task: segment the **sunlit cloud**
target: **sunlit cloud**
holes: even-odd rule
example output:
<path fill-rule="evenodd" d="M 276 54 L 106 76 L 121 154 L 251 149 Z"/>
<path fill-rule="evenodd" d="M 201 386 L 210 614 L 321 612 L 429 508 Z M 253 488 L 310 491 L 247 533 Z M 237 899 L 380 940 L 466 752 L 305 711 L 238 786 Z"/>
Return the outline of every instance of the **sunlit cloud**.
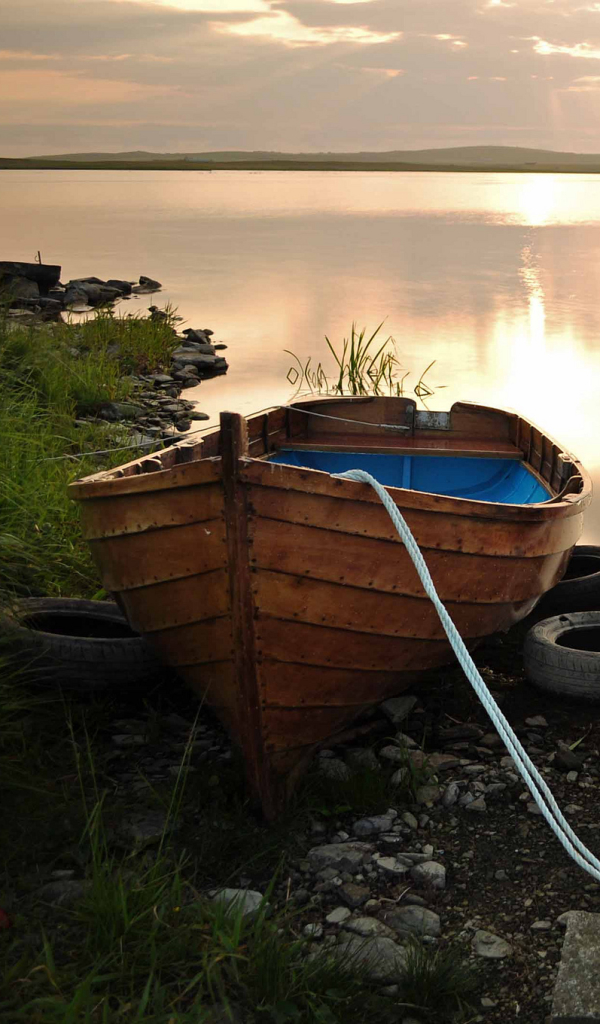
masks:
<path fill-rule="evenodd" d="M 453 46 L 460 47 L 466 47 L 468 44 L 462 38 L 445 33 L 438 33 L 433 36 L 433 38 L 439 41 L 445 41 L 450 42 Z"/>
<path fill-rule="evenodd" d="M 584 76 L 577 79 L 566 88 L 563 92 L 578 92 L 582 93 L 587 92 L 596 92 L 600 91 L 600 76 Z"/>
<path fill-rule="evenodd" d="M 202 13 L 218 13 L 222 14 L 237 13 L 263 13 L 271 11 L 271 7 L 267 0 L 128 0 L 138 4 L 148 6 L 164 7 L 182 11 Z M 109 0 L 114 3 L 121 3 L 123 0 Z"/>
<path fill-rule="evenodd" d="M 24 61 L 28 62 L 33 61 L 55 61 L 63 59 L 57 54 L 51 54 L 35 53 L 30 51 L 0 50 L 0 61 Z"/>
<path fill-rule="evenodd" d="M 533 50 L 540 55 L 547 55 L 560 54 L 578 58 L 595 59 L 600 59 L 600 49 L 592 47 L 589 43 L 584 42 L 571 45 L 566 45 L 562 44 L 558 45 L 550 43 L 537 37 L 531 37 L 536 40 Z"/>
<path fill-rule="evenodd" d="M 399 32 L 380 33 L 362 26 L 340 26 L 324 27 L 303 25 L 297 18 L 282 10 L 273 11 L 267 16 L 236 24 L 213 22 L 213 27 L 222 33 L 248 37 L 265 37 L 292 47 L 312 45 L 325 45 L 339 43 L 348 43 L 368 45 L 384 43 L 399 39 L 403 34 Z"/>
<path fill-rule="evenodd" d="M 391 79 L 405 75 L 406 73 L 405 69 L 385 68 L 365 67 L 361 67 L 360 70 L 367 73 L 377 75 Z"/>

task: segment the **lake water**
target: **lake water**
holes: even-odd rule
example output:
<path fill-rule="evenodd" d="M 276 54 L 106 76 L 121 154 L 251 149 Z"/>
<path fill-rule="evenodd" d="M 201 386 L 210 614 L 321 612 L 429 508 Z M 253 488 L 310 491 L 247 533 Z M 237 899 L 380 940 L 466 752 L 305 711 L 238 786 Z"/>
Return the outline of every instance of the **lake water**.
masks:
<path fill-rule="evenodd" d="M 39 249 L 45 262 L 63 264 L 63 278 L 88 275 L 134 279 L 144 274 L 164 282 L 163 292 L 122 304 L 124 311 L 145 311 L 149 304 L 173 303 L 191 327 L 210 327 L 228 347 L 229 373 L 185 393 L 212 416 L 225 408 L 248 412 L 289 400 L 292 392 L 285 376 L 292 362 L 285 349 L 330 367 L 323 336 L 337 342 L 349 334 L 352 322 L 373 329 L 384 319 L 382 331 L 394 337 L 399 358 L 410 374 L 406 382 L 408 394 L 427 365 L 436 360 L 426 379 L 431 386 L 445 386 L 428 402 L 429 408 L 446 408 L 458 398 L 514 408 L 540 425 L 578 455 L 600 484 L 600 178 L 592 175 L 542 175 L 358 172 L 191 172 L 3 171 L 0 175 L 0 216 L 4 259 L 33 260 Z M 588 514 L 584 539 L 600 544 L 600 501 Z"/>

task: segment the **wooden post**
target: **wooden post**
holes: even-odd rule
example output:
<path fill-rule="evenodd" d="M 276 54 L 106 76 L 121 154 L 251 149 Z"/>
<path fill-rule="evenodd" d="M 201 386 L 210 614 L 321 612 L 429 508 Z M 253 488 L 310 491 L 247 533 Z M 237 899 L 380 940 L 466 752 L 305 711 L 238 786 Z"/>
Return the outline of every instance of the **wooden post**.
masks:
<path fill-rule="evenodd" d="M 236 679 L 239 690 L 238 714 L 239 718 L 239 735 L 246 763 L 246 771 L 251 788 L 261 801 L 265 817 L 273 820 L 278 810 L 264 746 L 264 735 L 257 668 L 254 623 L 254 607 L 252 595 L 248 540 L 248 511 L 245 486 L 240 479 L 239 459 L 248 455 L 248 434 L 246 420 L 237 413 L 225 412 L 220 415 L 220 450 L 222 462 L 225 518 L 227 537 L 232 626 L 234 637 Z"/>

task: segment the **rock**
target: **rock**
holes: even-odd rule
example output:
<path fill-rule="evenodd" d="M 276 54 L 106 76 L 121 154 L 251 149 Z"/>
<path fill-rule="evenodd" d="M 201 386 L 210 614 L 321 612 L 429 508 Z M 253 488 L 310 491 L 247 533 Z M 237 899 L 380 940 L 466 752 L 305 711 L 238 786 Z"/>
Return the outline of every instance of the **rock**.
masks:
<path fill-rule="evenodd" d="M 401 816 L 401 820 L 406 824 L 413 830 L 417 830 L 419 826 L 416 817 L 410 812 L 404 812 Z"/>
<path fill-rule="evenodd" d="M 376 754 L 372 748 L 351 748 L 346 753 L 346 759 L 351 768 L 356 769 L 368 768 L 375 771 L 380 770 L 381 766 Z"/>
<path fill-rule="evenodd" d="M 136 294 L 142 294 L 156 291 L 162 289 L 162 284 L 146 276 L 141 275 L 139 279 L 139 284 L 133 287 L 132 288 L 132 292 Z"/>
<path fill-rule="evenodd" d="M 404 877 L 408 872 L 408 866 L 404 864 L 394 856 L 383 856 L 380 854 L 373 855 L 373 864 L 384 874 L 398 879 Z"/>
<path fill-rule="evenodd" d="M 470 812 L 485 812 L 487 809 L 486 801 L 482 795 L 471 802 L 466 806 L 466 810 Z"/>
<path fill-rule="evenodd" d="M 131 282 L 117 279 L 110 279 L 106 282 L 106 286 L 114 289 L 118 291 L 123 295 L 130 295 L 132 291 L 132 286 Z"/>
<path fill-rule="evenodd" d="M 420 864 L 416 864 L 410 871 L 411 877 L 419 883 L 435 889 L 445 889 L 446 883 L 446 870 L 444 866 L 438 862 L 430 860 Z"/>
<path fill-rule="evenodd" d="M 37 284 L 41 294 L 47 294 L 49 290 L 57 285 L 60 279 L 61 269 L 60 265 L 51 265 L 40 263 L 31 263 L 16 261 L 0 261 L 0 281 L 7 276 L 24 278 Z"/>
<path fill-rule="evenodd" d="M 318 769 L 320 774 L 334 780 L 343 781 L 350 779 L 352 774 L 350 768 L 340 759 L 332 757 L 333 758 L 320 758 L 318 764 Z"/>
<path fill-rule="evenodd" d="M 209 343 L 209 338 L 213 333 L 212 331 L 208 331 L 196 329 L 188 328 L 182 331 L 181 333 L 186 336 L 186 341 L 204 344 Z"/>
<path fill-rule="evenodd" d="M 377 815 L 370 817 L 361 819 L 354 823 L 353 828 L 354 835 L 360 836 L 365 836 L 377 833 L 389 831 L 393 823 L 397 816 L 397 811 L 390 809 L 383 815 Z"/>
<path fill-rule="evenodd" d="M 381 749 L 379 753 L 380 757 L 392 762 L 397 763 L 406 764 L 408 759 L 408 753 L 405 746 L 399 746 L 390 744 Z"/>
<path fill-rule="evenodd" d="M 368 887 L 359 885 L 351 882 L 348 882 L 339 887 L 338 893 L 341 899 L 352 909 L 356 909 L 360 906 L 369 898 L 371 894 Z"/>
<path fill-rule="evenodd" d="M 228 369 L 228 363 L 223 357 L 207 354 L 186 349 L 186 355 L 173 360 L 173 368 L 178 369 L 184 365 L 194 365 L 197 369 L 200 376 L 205 377 L 217 375 L 226 373 Z"/>
<path fill-rule="evenodd" d="M 341 937 L 337 945 L 330 952 L 340 958 L 342 965 L 351 969 L 353 964 L 360 965 L 369 980 L 378 983 L 393 983 L 401 980 L 406 966 L 407 955 L 405 950 L 388 937 L 377 937 L 365 940 L 357 936 Z"/>
<path fill-rule="evenodd" d="M 384 923 L 393 928 L 396 933 L 406 936 L 414 935 L 421 936 L 439 937 L 441 933 L 441 923 L 439 915 L 425 907 L 417 905 L 406 905 L 390 911 L 384 912 L 382 916 Z"/>
<path fill-rule="evenodd" d="M 435 785 L 425 785 L 417 788 L 415 794 L 415 799 L 416 803 L 428 806 L 430 806 L 439 801 L 441 796 L 441 790 L 439 786 Z"/>
<path fill-rule="evenodd" d="M 192 342 L 184 345 L 174 350 L 171 356 L 172 360 L 179 362 L 189 359 L 191 361 L 192 356 L 199 354 L 214 356 L 215 352 L 214 346 L 207 344 L 201 344 Z"/>
<path fill-rule="evenodd" d="M 174 383 L 174 379 L 171 375 L 157 373 L 151 375 L 151 379 L 155 387 L 158 387 L 166 385 L 171 385 Z"/>
<path fill-rule="evenodd" d="M 117 422 L 128 419 L 134 419 L 138 416 L 144 414 L 145 410 L 140 406 L 124 402 L 107 402 L 98 411 L 97 416 L 110 422 Z"/>
<path fill-rule="evenodd" d="M 0 280 L 0 295 L 3 301 L 7 299 L 12 300 L 20 299 L 37 300 L 40 294 L 39 288 L 37 283 L 21 276 L 16 276 L 4 275 Z"/>
<path fill-rule="evenodd" d="M 454 755 L 439 753 L 434 753 L 428 757 L 428 764 L 430 769 L 435 772 L 449 770 L 458 767 L 460 764 L 460 758 Z"/>
<path fill-rule="evenodd" d="M 339 906 L 329 913 L 326 918 L 326 923 L 333 925 L 343 924 L 351 915 L 350 911 L 347 907 Z"/>
<path fill-rule="evenodd" d="M 600 1021 L 600 973 L 598 969 L 600 958 L 600 915 L 581 911 L 571 911 L 568 916 L 567 929 L 562 949 L 560 962 L 553 995 L 551 1022 L 557 1024 L 596 1024 Z"/>
<path fill-rule="evenodd" d="M 548 920 L 537 920 L 530 926 L 532 931 L 546 931 L 552 929 L 552 922 Z"/>
<path fill-rule="evenodd" d="M 322 924 L 318 923 L 309 923 L 304 926 L 303 931 L 304 936 L 310 939 L 316 940 L 322 937 L 324 930 Z"/>
<path fill-rule="evenodd" d="M 559 740 L 558 745 L 558 750 L 554 756 L 553 765 L 565 771 L 581 771 L 584 764 L 583 758 L 573 752 L 565 742 Z"/>
<path fill-rule="evenodd" d="M 262 893 L 248 889 L 224 888 L 223 889 L 210 891 L 208 895 L 211 902 L 222 904 L 226 907 L 228 913 L 236 914 L 241 912 L 243 917 L 254 917 L 263 906 L 263 898 Z"/>
<path fill-rule="evenodd" d="M 372 917 L 366 916 L 360 917 L 350 917 L 343 925 L 345 931 L 351 932 L 365 938 L 369 938 L 377 936 L 381 936 L 394 939 L 396 933 L 390 928 L 383 923 Z"/>
<path fill-rule="evenodd" d="M 307 855 L 311 866 L 315 871 L 328 867 L 333 867 L 340 871 L 346 871 L 350 873 L 357 873 L 363 865 L 366 858 L 370 856 L 374 848 L 371 844 L 359 842 L 347 842 L 349 843 L 329 844 L 312 848 Z"/>
<path fill-rule="evenodd" d="M 472 940 L 472 947 L 475 954 L 482 957 L 490 959 L 502 959 L 512 954 L 512 947 L 507 941 L 496 935 L 486 930 L 477 930 Z"/>
<path fill-rule="evenodd" d="M 72 906 L 82 899 L 88 890 L 90 886 L 89 882 L 73 880 L 74 879 L 57 879 L 44 885 L 38 890 L 37 895 L 39 898 L 46 902 L 61 906 Z"/>
<path fill-rule="evenodd" d="M 534 727 L 548 728 L 548 723 L 544 716 L 540 715 L 536 715 L 525 719 L 525 724 L 529 726 Z"/>
<path fill-rule="evenodd" d="M 383 702 L 380 706 L 381 710 L 394 725 L 399 725 L 408 715 L 417 702 L 417 697 L 412 695 L 404 695 L 399 697 L 389 699 Z"/>
<path fill-rule="evenodd" d="M 209 414 L 202 412 L 193 411 L 189 413 L 189 418 L 193 421 L 204 421 L 210 419 Z"/>
<path fill-rule="evenodd" d="M 89 304 L 87 293 L 80 289 L 69 288 L 65 292 L 63 302 L 65 307 L 70 307 L 87 308 Z"/>
<path fill-rule="evenodd" d="M 447 808 L 452 806 L 457 803 L 460 791 L 457 783 L 453 781 L 448 784 L 442 796 L 442 805 Z"/>
<path fill-rule="evenodd" d="M 159 841 L 166 831 L 171 831 L 176 827 L 174 823 L 169 821 L 166 814 L 162 811 L 148 811 L 146 812 L 132 815 L 129 819 L 124 819 L 119 825 L 116 831 L 117 837 L 123 840 L 132 841 L 138 846 L 146 846 Z"/>

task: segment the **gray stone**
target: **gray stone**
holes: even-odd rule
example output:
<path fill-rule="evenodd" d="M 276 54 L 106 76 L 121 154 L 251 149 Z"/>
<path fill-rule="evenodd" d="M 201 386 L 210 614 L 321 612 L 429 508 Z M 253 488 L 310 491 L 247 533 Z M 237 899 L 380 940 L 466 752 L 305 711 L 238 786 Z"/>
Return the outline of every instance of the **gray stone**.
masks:
<path fill-rule="evenodd" d="M 370 817 L 361 819 L 354 823 L 353 828 L 354 834 L 360 837 L 382 832 L 386 832 L 390 830 L 394 821 L 397 816 L 397 811 L 391 809 L 384 815 L 377 815 Z"/>
<path fill-rule="evenodd" d="M 351 778 L 351 769 L 340 759 L 333 757 L 331 758 L 320 758 L 318 765 L 319 773 L 331 779 L 345 781 Z"/>
<path fill-rule="evenodd" d="M 507 941 L 496 935 L 486 930 L 477 930 L 474 935 L 472 941 L 472 948 L 476 955 L 486 958 L 493 959 L 502 959 L 512 954 L 512 947 Z"/>
<path fill-rule="evenodd" d="M 368 916 L 361 916 L 359 917 L 350 917 L 344 924 L 344 930 L 351 932 L 365 938 L 381 936 L 394 939 L 396 934 L 393 930 L 383 923 L 375 918 Z"/>
<path fill-rule="evenodd" d="M 318 939 L 322 937 L 324 930 L 322 924 L 318 923 L 309 923 L 304 926 L 303 931 L 304 936 L 311 939 Z"/>
<path fill-rule="evenodd" d="M 581 911 L 572 911 L 568 913 L 567 927 L 553 996 L 551 1020 L 552 1024 L 595 1024 L 600 1021 L 600 972 L 598 968 L 600 961 L 600 915 Z"/>
<path fill-rule="evenodd" d="M 418 804 L 427 805 L 431 805 L 439 801 L 441 794 L 441 790 L 439 786 L 435 785 L 425 785 L 417 788 L 415 795 L 415 799 Z"/>
<path fill-rule="evenodd" d="M 383 712 L 394 725 L 399 725 L 408 715 L 417 702 L 417 697 L 413 695 L 404 695 L 399 697 L 389 699 L 383 702 L 380 707 Z"/>
<path fill-rule="evenodd" d="M 117 836 L 122 839 L 132 841 L 139 846 L 145 846 L 157 842 L 163 837 L 165 830 L 170 831 L 175 827 L 174 823 L 168 821 L 167 816 L 164 811 L 148 811 L 144 813 L 132 815 L 132 817 L 121 822 L 117 830 Z"/>
<path fill-rule="evenodd" d="M 531 930 L 536 931 L 546 931 L 552 929 L 552 922 L 548 920 L 536 920 L 531 926 Z"/>
<path fill-rule="evenodd" d="M 415 865 L 410 872 L 411 876 L 415 881 L 439 890 L 445 889 L 446 883 L 446 870 L 444 866 L 438 862 L 430 860 L 423 863 Z"/>
<path fill-rule="evenodd" d="M 441 923 L 439 915 L 425 907 L 414 905 L 408 905 L 383 913 L 383 921 L 401 935 L 409 935 L 439 937 L 441 933 Z"/>
<path fill-rule="evenodd" d="M 398 746 L 390 744 L 381 749 L 379 753 L 379 756 L 391 762 L 405 764 L 407 760 L 408 756 L 406 748 L 403 746 Z"/>
<path fill-rule="evenodd" d="M 479 797 L 472 801 L 466 806 L 466 810 L 470 812 L 485 812 L 487 809 L 485 798 L 483 796 L 479 796 Z"/>
<path fill-rule="evenodd" d="M 346 752 L 346 758 L 349 765 L 353 768 L 367 768 L 375 771 L 380 769 L 381 767 L 377 756 L 372 748 L 352 748 Z"/>
<path fill-rule="evenodd" d="M 348 882 L 339 887 L 339 896 L 350 908 L 355 909 L 362 905 L 371 895 L 370 891 L 367 887 Z"/>
<path fill-rule="evenodd" d="M 341 937 L 336 947 L 332 947 L 332 953 L 340 957 L 342 964 L 351 968 L 353 964 L 358 965 L 365 970 L 367 978 L 371 981 L 383 984 L 396 982 L 401 980 L 406 966 L 407 952 L 388 937 L 377 937 L 369 939 L 364 939 L 357 936 Z"/>
<path fill-rule="evenodd" d="M 342 924 L 352 915 L 348 907 L 340 906 L 330 912 L 326 917 L 326 923 L 333 925 Z"/>
<path fill-rule="evenodd" d="M 319 870 L 326 867 L 332 867 L 338 870 L 356 873 L 363 866 L 366 857 L 372 853 L 374 848 L 371 844 L 356 841 L 347 843 L 331 844 L 314 847 L 309 851 L 307 856 L 313 870 Z"/>
<path fill-rule="evenodd" d="M 447 785 L 442 798 L 442 805 L 447 808 L 453 806 L 457 802 L 460 792 L 458 784 L 453 781 Z"/>
<path fill-rule="evenodd" d="M 39 889 L 37 894 L 40 899 L 46 902 L 61 906 L 71 906 L 77 903 L 85 895 L 89 888 L 89 883 L 71 879 L 57 879 L 46 884 Z"/>
<path fill-rule="evenodd" d="M 418 830 L 418 821 L 416 817 L 410 812 L 404 812 L 401 816 L 401 820 L 413 830 Z"/>
<path fill-rule="evenodd" d="M 11 276 L 7 275 L 2 277 L 0 285 L 0 293 L 3 298 L 38 300 L 40 293 L 39 288 L 37 283 L 22 276 Z"/>
<path fill-rule="evenodd" d="M 404 877 L 408 872 L 408 867 L 394 856 L 383 856 L 379 854 L 374 854 L 373 861 L 377 868 L 384 874 L 398 879 Z"/>
<path fill-rule="evenodd" d="M 241 912 L 243 917 L 254 917 L 261 908 L 263 901 L 262 893 L 248 889 L 224 888 L 223 889 L 210 891 L 208 895 L 211 901 L 217 903 L 222 904 L 226 907 L 228 912 L 235 914 Z"/>

